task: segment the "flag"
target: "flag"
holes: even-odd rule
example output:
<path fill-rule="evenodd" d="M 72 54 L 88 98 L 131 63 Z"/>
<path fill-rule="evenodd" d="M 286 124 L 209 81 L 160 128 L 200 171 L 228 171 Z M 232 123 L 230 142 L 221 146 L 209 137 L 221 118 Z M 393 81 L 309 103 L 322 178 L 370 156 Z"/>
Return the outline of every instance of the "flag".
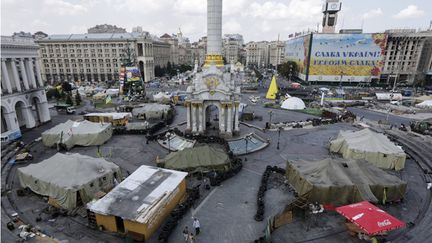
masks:
<path fill-rule="evenodd" d="M 105 100 L 106 105 L 107 104 L 112 102 L 111 96 L 109 95 L 108 95 Z"/>

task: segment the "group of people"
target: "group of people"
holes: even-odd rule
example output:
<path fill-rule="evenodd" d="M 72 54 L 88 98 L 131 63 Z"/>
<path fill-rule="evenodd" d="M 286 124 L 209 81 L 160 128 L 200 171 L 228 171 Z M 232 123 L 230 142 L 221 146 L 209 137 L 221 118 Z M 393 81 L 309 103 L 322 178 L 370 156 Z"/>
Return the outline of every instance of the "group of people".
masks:
<path fill-rule="evenodd" d="M 200 231 L 200 223 L 198 219 L 197 218 L 193 218 L 193 227 L 195 230 L 195 235 L 191 232 L 189 232 L 188 226 L 185 226 L 184 231 L 183 229 L 183 234 L 185 242 L 190 243 L 194 243 L 195 241 L 195 237 L 199 235 Z"/>

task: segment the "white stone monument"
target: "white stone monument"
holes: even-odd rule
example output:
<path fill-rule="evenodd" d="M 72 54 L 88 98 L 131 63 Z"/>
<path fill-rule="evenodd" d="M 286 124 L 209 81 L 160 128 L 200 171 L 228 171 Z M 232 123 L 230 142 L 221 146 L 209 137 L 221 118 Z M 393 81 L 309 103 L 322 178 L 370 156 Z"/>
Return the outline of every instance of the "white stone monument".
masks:
<path fill-rule="evenodd" d="M 240 87 L 236 87 L 231 73 L 225 71 L 222 54 L 222 0 L 207 0 L 207 53 L 203 71 L 197 74 L 191 85 L 187 89 L 189 99 L 185 103 L 187 110 L 187 124 L 186 131 L 195 134 L 205 134 L 208 129 L 218 129 L 220 135 L 228 137 L 239 133 L 239 115 L 240 93 Z M 217 118 L 211 117 L 211 112 L 217 109 Z M 211 125 L 212 121 L 218 121 L 216 125 Z"/>

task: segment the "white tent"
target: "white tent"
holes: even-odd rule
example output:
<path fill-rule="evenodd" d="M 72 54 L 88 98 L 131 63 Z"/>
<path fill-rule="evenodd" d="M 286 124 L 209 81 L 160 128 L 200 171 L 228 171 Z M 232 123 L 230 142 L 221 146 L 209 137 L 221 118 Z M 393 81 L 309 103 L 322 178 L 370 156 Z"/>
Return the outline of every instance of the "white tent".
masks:
<path fill-rule="evenodd" d="M 385 135 L 371 131 L 371 130 L 367 128 L 357 132 L 349 131 L 341 131 L 336 139 L 330 142 L 330 151 L 340 153 L 344 158 L 363 159 L 383 169 L 389 169 L 400 170 L 404 168 L 406 157 L 406 155 L 404 151 L 389 140 Z"/>
<path fill-rule="evenodd" d="M 169 101 L 171 100 L 171 96 L 166 94 L 162 92 L 160 92 L 158 93 L 154 95 L 153 94 L 153 99 L 158 102 L 162 102 Z"/>
<path fill-rule="evenodd" d="M 109 162 L 102 158 L 94 158 L 89 156 L 78 154 L 66 154 L 58 153 L 53 156 L 36 164 L 32 164 L 22 168 L 19 168 L 17 173 L 20 183 L 23 188 L 29 188 L 34 192 L 41 195 L 50 197 L 50 203 L 66 209 L 73 209 L 81 203 L 83 204 L 88 202 L 95 198 L 97 193 L 101 191 L 107 192 L 114 187 L 114 179 L 121 182 L 121 172 L 119 167 L 113 163 Z"/>
<path fill-rule="evenodd" d="M 282 103 L 281 108 L 291 110 L 301 110 L 306 108 L 305 103 L 299 98 L 295 97 L 292 97 L 288 98 Z"/>
<path fill-rule="evenodd" d="M 426 100 L 416 105 L 416 107 L 423 108 L 432 108 L 432 100 Z"/>
<path fill-rule="evenodd" d="M 112 127 L 111 123 L 95 123 L 85 120 L 80 122 L 68 120 L 67 122 L 58 125 L 42 133 L 42 140 L 45 146 L 51 147 L 60 144 L 68 149 L 69 149 L 76 145 L 83 146 L 101 145 L 111 138 L 112 134 Z"/>

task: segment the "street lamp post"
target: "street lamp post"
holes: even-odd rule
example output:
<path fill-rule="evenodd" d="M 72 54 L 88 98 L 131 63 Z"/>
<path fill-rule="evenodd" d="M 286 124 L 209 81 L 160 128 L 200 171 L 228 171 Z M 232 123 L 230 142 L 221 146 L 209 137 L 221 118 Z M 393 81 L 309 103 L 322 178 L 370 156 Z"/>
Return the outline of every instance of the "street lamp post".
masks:
<path fill-rule="evenodd" d="M 280 136 L 282 128 L 280 127 L 279 127 L 278 131 L 278 135 L 277 150 L 281 149 L 280 148 L 280 145 L 279 147 L 280 143 Z"/>
<path fill-rule="evenodd" d="M 271 110 L 267 113 L 269 113 L 269 124 L 271 124 L 272 120 L 273 111 Z"/>

